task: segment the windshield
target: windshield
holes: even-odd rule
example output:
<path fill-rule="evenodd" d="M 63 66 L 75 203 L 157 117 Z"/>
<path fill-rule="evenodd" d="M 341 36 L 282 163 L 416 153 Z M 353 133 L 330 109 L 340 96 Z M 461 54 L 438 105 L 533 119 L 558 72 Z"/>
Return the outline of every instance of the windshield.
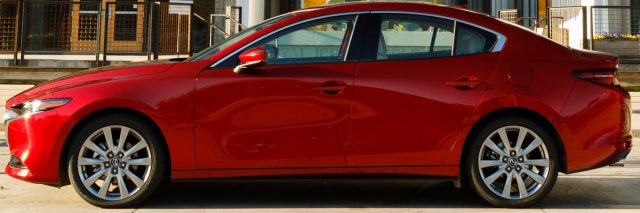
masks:
<path fill-rule="evenodd" d="M 216 45 L 209 47 L 194 55 L 186 61 L 195 61 L 205 59 L 210 57 L 222 50 L 230 46 L 236 42 L 241 40 L 246 37 L 260 30 L 273 24 L 290 16 L 290 14 L 284 14 L 267 20 L 259 24 L 244 30 L 239 33 L 234 35 L 222 42 Z"/>

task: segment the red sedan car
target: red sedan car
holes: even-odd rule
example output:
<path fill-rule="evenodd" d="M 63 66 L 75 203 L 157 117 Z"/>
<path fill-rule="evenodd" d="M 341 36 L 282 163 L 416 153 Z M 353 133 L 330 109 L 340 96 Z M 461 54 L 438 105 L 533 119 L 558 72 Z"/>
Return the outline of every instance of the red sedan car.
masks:
<path fill-rule="evenodd" d="M 550 193 L 559 172 L 570 173 L 606 166 L 624 159 L 631 149 L 629 95 L 616 81 L 617 57 L 603 53 L 578 50 L 559 45 L 524 28 L 482 14 L 451 8 L 417 3 L 350 3 L 307 9 L 272 18 L 186 60 L 157 61 L 94 69 L 43 84 L 9 99 L 4 117 L 11 157 L 6 174 L 25 181 L 60 186 L 71 183 L 86 201 L 101 207 L 124 207 L 138 204 L 148 198 L 164 180 L 278 176 L 346 175 L 398 177 L 419 175 L 449 177 L 459 186 L 469 183 L 489 204 L 504 207 L 521 207 L 533 205 Z"/>

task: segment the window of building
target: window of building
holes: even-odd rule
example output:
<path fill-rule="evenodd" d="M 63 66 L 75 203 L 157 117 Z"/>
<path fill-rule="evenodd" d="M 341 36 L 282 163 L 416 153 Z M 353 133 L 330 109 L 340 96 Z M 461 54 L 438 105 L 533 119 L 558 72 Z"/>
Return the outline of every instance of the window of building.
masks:
<path fill-rule="evenodd" d="M 80 7 L 78 23 L 78 39 L 82 41 L 95 41 L 97 37 L 98 27 L 98 17 L 99 7 L 100 2 L 96 2 L 92 0 L 81 0 L 79 7 Z"/>
<path fill-rule="evenodd" d="M 116 0 L 117 4 L 115 5 L 114 36 L 114 40 L 119 41 L 136 41 L 137 37 L 138 13 L 138 6 L 140 6 L 137 2 L 137 0 Z"/>
<path fill-rule="evenodd" d="M 455 55 L 465 55 L 483 53 L 490 52 L 493 47 L 498 39 L 496 35 L 481 29 L 468 25 L 462 23 L 458 23 L 456 33 L 455 51 Z"/>
<path fill-rule="evenodd" d="M 16 23 L 16 19 L 17 3 L 5 3 L 0 8 L 0 51 L 12 51 L 14 48 L 15 37 Z"/>
<path fill-rule="evenodd" d="M 451 56 L 454 36 L 453 31 L 453 21 L 436 18 L 420 16 L 396 15 L 383 15 L 377 52 L 377 60 L 396 59 L 409 59 L 430 58 Z"/>

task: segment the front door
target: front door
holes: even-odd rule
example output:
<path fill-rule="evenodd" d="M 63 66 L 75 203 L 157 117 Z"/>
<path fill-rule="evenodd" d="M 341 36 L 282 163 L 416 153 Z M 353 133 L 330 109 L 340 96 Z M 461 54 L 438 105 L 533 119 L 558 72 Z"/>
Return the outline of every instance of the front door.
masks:
<path fill-rule="evenodd" d="M 204 71 L 198 76 L 196 98 L 196 157 L 198 169 L 240 168 L 345 167 L 344 154 L 350 120 L 351 100 L 353 93 L 353 85 L 357 62 L 346 62 L 345 58 L 356 16 L 340 16 L 303 23 L 293 26 L 259 41 L 250 47 L 261 46 L 268 50 L 267 65 L 252 70 L 251 74 L 235 74 L 232 67 L 225 64 L 237 65 L 237 55 L 230 57 L 232 61 Z"/>

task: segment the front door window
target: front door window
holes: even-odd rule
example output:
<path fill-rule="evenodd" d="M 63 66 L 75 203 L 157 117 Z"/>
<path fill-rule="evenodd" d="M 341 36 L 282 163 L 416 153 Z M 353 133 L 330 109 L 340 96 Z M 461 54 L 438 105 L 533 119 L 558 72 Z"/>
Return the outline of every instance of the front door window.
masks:
<path fill-rule="evenodd" d="M 284 31 L 262 41 L 253 46 L 263 46 L 268 52 L 267 65 L 291 64 L 310 63 L 325 63 L 343 61 L 346 55 L 350 38 L 354 28 L 354 22 L 355 16 L 342 16 L 303 24 Z"/>

